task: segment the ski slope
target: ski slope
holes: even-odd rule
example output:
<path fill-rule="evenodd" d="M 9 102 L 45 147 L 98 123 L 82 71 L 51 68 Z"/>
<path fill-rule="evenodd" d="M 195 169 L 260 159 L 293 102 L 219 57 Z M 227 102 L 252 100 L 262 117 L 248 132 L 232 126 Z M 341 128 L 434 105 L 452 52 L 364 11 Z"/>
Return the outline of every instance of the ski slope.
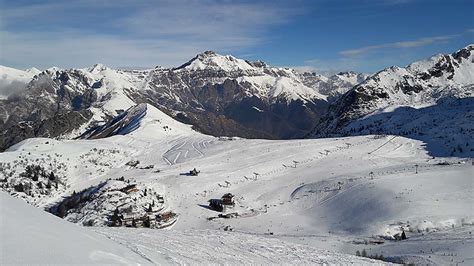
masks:
<path fill-rule="evenodd" d="M 170 230 L 127 229 L 108 228 L 97 231 L 141 254 L 154 263 L 159 263 L 162 256 L 166 256 L 167 263 L 184 265 L 195 264 L 239 265 L 270 264 L 376 264 L 377 261 L 323 250 L 304 245 L 293 243 L 272 238 L 233 232 L 225 232 L 214 230 L 186 230 L 182 231 Z"/>
<path fill-rule="evenodd" d="M 28 205 L 18 199 L 14 199 L 0 191 L 0 208 L 1 212 L 0 223 L 0 264 L 5 265 L 32 264 L 62 264 L 66 263 L 83 264 L 145 264 L 149 262 L 135 252 L 107 238 L 88 229 L 69 223 L 43 211 Z M 166 262 L 163 257 L 160 262 Z"/>
<path fill-rule="evenodd" d="M 39 207 L 46 207 L 77 191 L 94 186 L 109 179 L 123 178 L 152 189 L 164 197 L 166 208 L 177 214 L 177 220 L 169 230 L 157 230 L 97 227 L 94 230 L 156 262 L 163 256 L 170 262 L 181 264 L 210 262 L 218 249 L 216 263 L 328 263 L 345 264 L 359 258 L 347 257 L 340 261 L 325 256 L 326 252 L 341 252 L 351 255 L 365 248 L 369 255 L 381 254 L 391 262 L 445 264 L 453 262 L 471 264 L 473 244 L 471 232 L 473 227 L 473 167 L 470 160 L 456 157 L 431 157 L 422 141 L 389 135 L 305 140 L 253 140 L 234 138 L 217 138 L 200 134 L 148 105 L 147 110 L 136 129 L 127 134 L 92 140 L 59 141 L 48 139 L 29 139 L 14 146 L 0 156 L 2 162 L 24 161 L 15 165 L 14 177 L 29 163 L 51 157 L 67 166 L 59 172 L 66 185 L 64 190 L 40 198 L 10 191 L 14 196 L 22 198 Z M 225 212 L 238 214 L 228 219 L 218 217 L 219 213 L 208 208 L 208 200 L 218 198 L 229 192 L 235 195 L 236 206 Z M 409 240 L 393 241 L 393 236 L 404 229 Z M 186 175 L 193 167 L 201 171 L 198 176 Z M 129 166 L 131 161 L 139 161 L 136 167 Z M 107 208 L 113 210 L 115 206 L 111 201 Z M 251 252 L 260 246 L 260 250 Z"/>
<path fill-rule="evenodd" d="M 333 264 L 374 263 L 371 260 L 317 249 L 304 245 L 297 245 L 287 242 L 262 237 L 233 234 L 217 231 L 168 231 L 148 229 L 130 229 L 126 228 L 93 230 L 75 225 L 45 212 L 28 205 L 1 192 L 0 197 L 0 235 L 2 240 L 0 244 L 0 264 L 4 265 L 27 264 L 121 264 L 125 265 L 156 264 L 179 264 L 212 263 L 217 264 L 292 263 L 307 264 L 311 263 L 326 264 Z"/>

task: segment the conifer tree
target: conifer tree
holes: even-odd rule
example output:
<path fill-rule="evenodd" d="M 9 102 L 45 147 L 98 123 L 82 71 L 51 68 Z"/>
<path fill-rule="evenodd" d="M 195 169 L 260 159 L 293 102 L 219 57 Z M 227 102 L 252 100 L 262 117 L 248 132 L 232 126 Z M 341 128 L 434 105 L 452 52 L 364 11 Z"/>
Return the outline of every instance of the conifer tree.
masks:
<path fill-rule="evenodd" d="M 403 240 L 407 239 L 405 232 L 406 231 L 402 231 L 401 238 Z"/>

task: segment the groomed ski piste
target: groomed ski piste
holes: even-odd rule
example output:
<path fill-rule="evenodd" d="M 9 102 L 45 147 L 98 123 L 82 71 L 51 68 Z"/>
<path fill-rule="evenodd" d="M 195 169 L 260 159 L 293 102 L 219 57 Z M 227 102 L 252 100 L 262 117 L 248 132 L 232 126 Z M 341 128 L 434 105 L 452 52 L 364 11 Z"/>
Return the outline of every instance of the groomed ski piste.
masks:
<path fill-rule="evenodd" d="M 368 256 L 383 255 L 385 261 L 422 264 L 474 264 L 472 233 L 473 225 L 473 167 L 470 159 L 459 157 L 434 157 L 423 142 L 398 136 L 375 135 L 340 138 L 274 141 L 205 136 L 172 119 L 148 104 L 136 130 L 126 134 L 91 140 L 57 140 L 41 138 L 24 140 L 0 155 L 0 162 L 11 162 L 16 174 L 30 162 L 51 158 L 67 166 L 61 168 L 60 175 L 65 186 L 56 193 L 36 197 L 20 193 L 10 193 L 40 208 L 48 207 L 73 193 L 99 184 L 107 180 L 122 178 L 144 185 L 163 196 L 166 209 L 177 214 L 176 222 L 165 229 L 154 229 L 98 226 L 84 227 L 72 224 L 10 198 L 2 192 L 1 246 L 0 263 L 59 263 L 63 262 L 96 263 L 251 264 L 365 264 L 386 262 L 353 256 L 364 250 Z M 235 206 L 226 210 L 226 217 L 208 207 L 208 200 L 218 198 L 226 193 L 235 194 Z M 100 241 L 98 245 L 66 245 L 85 235 Z M 34 235 L 44 239 L 22 250 L 22 257 L 10 250 L 21 247 Z M 49 241 L 63 244 L 61 248 L 44 251 L 40 248 Z M 63 251 L 68 255 L 73 248 L 79 250 L 70 257 L 53 255 Z M 397 241 L 394 236 L 406 231 L 408 239 Z M 193 167 L 200 171 L 198 176 L 187 175 Z M 131 167 L 129 161 L 139 161 L 137 167 Z M 60 235 L 62 239 L 54 239 L 50 235 Z M 59 225 L 51 227 L 50 222 Z"/>

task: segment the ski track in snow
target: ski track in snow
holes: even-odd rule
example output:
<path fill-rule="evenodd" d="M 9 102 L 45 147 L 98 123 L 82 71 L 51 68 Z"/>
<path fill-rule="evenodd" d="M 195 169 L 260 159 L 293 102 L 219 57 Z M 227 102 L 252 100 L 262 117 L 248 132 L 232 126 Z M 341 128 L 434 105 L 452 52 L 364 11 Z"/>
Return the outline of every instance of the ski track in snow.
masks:
<path fill-rule="evenodd" d="M 168 164 L 172 165 L 185 162 L 196 158 L 200 158 L 204 156 L 203 150 L 212 142 L 207 139 L 203 138 L 190 138 L 183 138 L 176 140 L 177 144 L 176 144 L 164 153 L 162 157 Z"/>
<path fill-rule="evenodd" d="M 465 213 L 446 209 L 447 204 L 465 204 L 469 199 L 470 187 L 456 188 L 466 181 L 467 166 L 463 164 L 436 165 L 440 160 L 425 156 L 421 143 L 401 137 L 387 136 L 380 137 L 368 136 L 336 139 L 279 141 L 245 140 L 218 140 L 214 137 L 191 135 L 151 141 L 142 138 L 116 137 L 101 142 L 81 141 L 84 145 L 58 142 L 59 150 L 46 145 L 44 140 L 32 141 L 19 150 L 23 157 L 24 153 L 68 151 L 64 155 L 74 160 L 74 148 L 80 148 L 79 154 L 93 156 L 92 148 L 105 149 L 118 148 L 120 152 L 109 170 L 96 177 L 94 173 L 88 183 L 78 182 L 79 177 L 75 177 L 72 189 L 79 190 L 86 184 L 93 184 L 107 177 L 115 178 L 123 176 L 155 186 L 160 195 L 164 196 L 168 209 L 176 212 L 179 218 L 170 231 L 182 234 L 186 230 L 198 229 L 215 230 L 212 234 L 216 234 L 227 226 L 233 228 L 239 241 L 249 236 L 278 239 L 353 254 L 358 247 L 350 244 L 355 238 L 365 238 L 396 226 L 398 222 L 408 221 L 416 226 L 416 222 L 425 219 L 434 223 L 452 219 L 470 218 Z M 184 236 L 186 243 L 180 243 L 178 237 L 173 240 L 165 233 L 149 232 L 157 238 L 149 243 L 141 236 L 135 236 L 133 230 L 113 231 L 118 229 L 96 228 L 113 239 L 124 245 L 149 261 L 156 262 L 165 257 L 167 262 L 180 264 L 205 263 L 210 259 L 209 251 L 214 245 L 211 239 L 201 235 L 202 249 L 197 253 L 186 253 L 201 242 Z M 289 246 L 283 244 L 290 257 L 286 255 L 276 260 L 271 250 L 262 256 L 252 257 L 242 246 L 230 253 L 227 247 L 235 245 L 223 240 L 224 244 L 217 242 L 222 253 L 215 263 L 237 262 L 286 263 L 323 263 L 323 261 L 304 258 L 308 251 L 288 251 Z M 343 215 L 351 212 L 352 204 L 358 209 L 357 201 L 378 202 L 379 199 L 407 209 L 406 213 L 393 216 L 390 212 L 382 213 L 373 220 L 359 222 L 356 218 Z M 216 217 L 218 213 L 202 207 L 211 198 L 217 198 L 228 192 L 236 194 L 236 206 L 227 212 L 238 212 L 240 217 L 207 221 L 208 217 Z M 159 171 L 122 166 L 130 160 L 140 160 L 140 166 L 153 164 Z M 433 241 L 465 241 L 454 235 L 441 236 L 435 240 L 418 242 L 432 245 Z M 461 180 L 429 190 L 442 180 L 444 174 Z M 447 203 L 437 213 L 430 209 L 425 210 L 419 206 L 437 206 L 437 199 Z M 196 178 L 180 174 L 194 167 L 202 171 Z M 388 242 L 386 254 L 396 254 L 399 245 Z M 365 227 L 359 233 L 343 233 L 352 228 L 351 218 L 355 227 L 361 224 Z M 6 158 L 18 158 L 14 151 L 1 154 Z M 109 162 L 114 158 L 107 156 L 100 156 L 92 158 Z M 232 254 L 247 254 L 251 260 L 238 256 L 232 259 Z M 160 247 L 158 243 L 171 243 L 165 241 L 175 241 L 168 247 Z M 414 254 L 418 261 L 426 258 L 423 254 Z M 419 175 L 415 175 L 414 163 L 418 164 Z M 91 163 L 87 171 L 94 172 L 95 166 Z M 257 240 L 267 245 L 274 245 L 266 240 Z M 433 262 L 446 262 L 441 256 Z M 83 171 L 79 168 L 73 175 L 80 175 Z M 370 208 L 357 210 L 363 212 L 370 212 Z M 413 189 L 423 189 L 418 192 L 409 192 Z M 88 160 L 83 160 L 81 164 L 87 164 Z M 332 213 L 335 205 L 339 209 Z M 462 258 L 469 258 L 465 252 Z"/>

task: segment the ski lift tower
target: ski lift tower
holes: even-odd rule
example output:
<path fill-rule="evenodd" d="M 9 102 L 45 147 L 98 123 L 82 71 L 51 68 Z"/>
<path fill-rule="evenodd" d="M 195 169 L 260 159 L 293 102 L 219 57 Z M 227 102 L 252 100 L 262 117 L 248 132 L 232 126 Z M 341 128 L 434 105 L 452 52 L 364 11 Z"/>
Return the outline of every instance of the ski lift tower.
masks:
<path fill-rule="evenodd" d="M 259 175 L 261 174 L 254 172 L 254 180 L 257 180 Z"/>

